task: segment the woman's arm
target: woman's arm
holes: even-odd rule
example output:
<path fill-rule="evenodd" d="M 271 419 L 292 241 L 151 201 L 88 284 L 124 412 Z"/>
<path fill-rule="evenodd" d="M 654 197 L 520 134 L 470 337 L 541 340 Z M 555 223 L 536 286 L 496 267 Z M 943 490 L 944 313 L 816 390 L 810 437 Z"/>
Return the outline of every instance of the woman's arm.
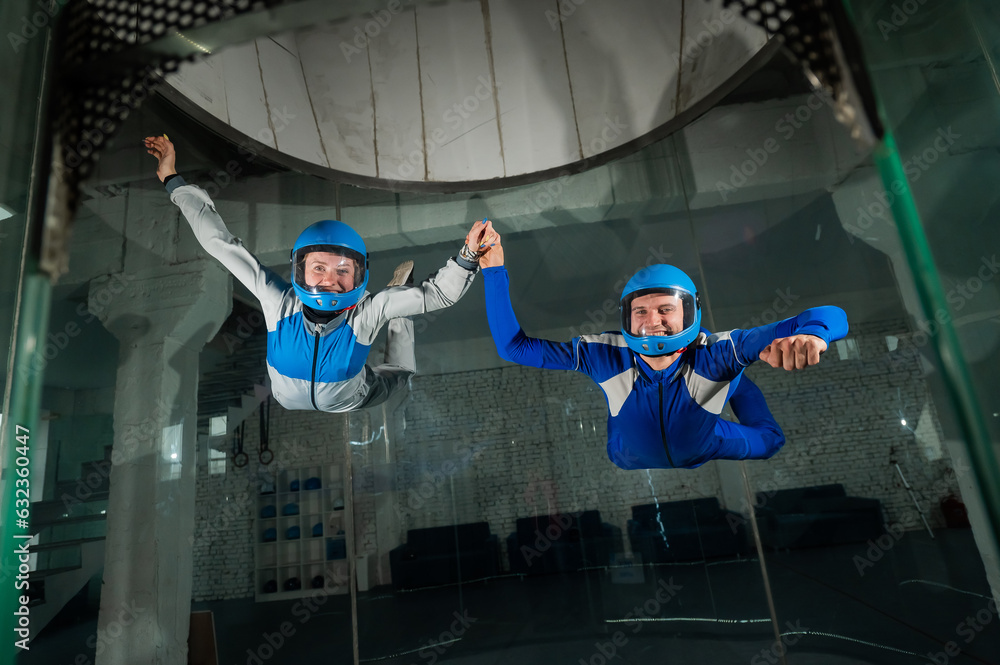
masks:
<path fill-rule="evenodd" d="M 243 244 L 241 240 L 230 233 L 207 193 L 199 187 L 187 184 L 175 171 L 175 152 L 173 144 L 165 136 L 145 138 L 146 151 L 158 159 L 157 175 L 164 183 L 173 203 L 179 207 L 200 245 L 242 283 L 266 307 L 279 303 L 288 286 L 279 276 L 262 265 L 259 261 Z"/>
<path fill-rule="evenodd" d="M 466 237 L 466 245 L 457 257 L 449 259 L 442 268 L 418 285 L 391 287 L 377 293 L 359 306 L 356 333 L 363 343 L 369 343 L 389 319 L 413 316 L 445 308 L 455 304 L 469 290 L 478 270 L 478 253 L 467 248 L 477 248 L 494 235 L 492 223 L 487 220 L 475 222 Z"/>

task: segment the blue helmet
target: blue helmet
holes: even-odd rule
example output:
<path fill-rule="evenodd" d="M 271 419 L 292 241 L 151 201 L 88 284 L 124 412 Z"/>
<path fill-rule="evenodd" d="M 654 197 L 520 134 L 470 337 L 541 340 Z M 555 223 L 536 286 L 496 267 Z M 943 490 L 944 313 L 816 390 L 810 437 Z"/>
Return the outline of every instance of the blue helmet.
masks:
<path fill-rule="evenodd" d="M 699 335 L 701 319 L 700 299 L 695 285 L 688 275 L 676 267 L 663 264 L 655 264 L 641 270 L 629 280 L 624 289 L 620 300 L 621 330 L 628 346 L 636 353 L 648 356 L 660 356 L 673 353 L 689 345 Z M 668 318 L 667 326 L 662 324 L 660 317 L 648 323 L 643 320 L 652 307 Z M 636 300 L 645 296 L 655 296 L 651 299 Z"/>
<path fill-rule="evenodd" d="M 292 249 L 291 255 L 292 285 L 297 295 L 306 306 L 317 310 L 331 312 L 342 310 L 357 304 L 364 294 L 368 279 L 368 260 L 366 246 L 360 235 L 344 222 L 325 220 L 313 224 L 301 232 Z"/>

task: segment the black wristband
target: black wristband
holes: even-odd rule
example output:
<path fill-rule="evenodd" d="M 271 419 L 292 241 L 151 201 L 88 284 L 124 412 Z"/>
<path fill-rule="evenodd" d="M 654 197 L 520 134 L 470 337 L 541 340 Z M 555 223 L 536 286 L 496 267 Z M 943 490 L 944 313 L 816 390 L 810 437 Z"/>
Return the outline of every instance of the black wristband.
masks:
<path fill-rule="evenodd" d="M 166 186 L 173 178 L 180 177 L 178 173 L 173 173 L 175 174 L 168 175 L 163 181 L 163 185 Z"/>
<path fill-rule="evenodd" d="M 454 257 L 454 259 L 458 265 L 467 270 L 472 271 L 476 271 L 479 267 L 478 262 L 473 262 L 468 260 L 464 258 L 460 255 Z"/>

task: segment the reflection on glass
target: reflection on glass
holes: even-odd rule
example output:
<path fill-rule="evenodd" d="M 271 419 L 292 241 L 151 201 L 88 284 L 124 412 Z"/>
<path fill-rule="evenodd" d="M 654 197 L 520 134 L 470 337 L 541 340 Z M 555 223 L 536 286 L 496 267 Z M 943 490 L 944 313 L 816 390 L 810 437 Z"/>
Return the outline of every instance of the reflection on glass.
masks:
<path fill-rule="evenodd" d="M 413 261 L 416 283 L 460 251 L 461 236 L 474 221 L 489 218 L 502 238 L 514 332 L 552 342 L 562 354 L 544 368 L 573 369 L 591 359 L 569 340 L 628 334 L 641 346 L 615 345 L 619 370 L 590 378 L 501 360 L 488 315 L 495 286 L 489 274 L 477 276 L 467 294 L 437 311 L 410 312 L 417 372 L 361 410 L 323 413 L 307 402 L 268 410 L 267 380 L 277 318 L 237 279 L 231 303 L 224 282 L 152 172 L 96 183 L 76 225 L 70 274 L 63 278 L 53 307 L 54 330 L 74 322 L 81 329 L 49 363 L 43 405 L 51 414 L 42 543 L 71 542 L 73 547 L 38 551 L 48 604 L 61 602 L 32 647 L 37 662 L 69 662 L 115 647 L 112 622 L 97 619 L 105 536 L 117 518 L 143 516 L 149 525 L 176 509 L 183 497 L 168 494 L 158 505 L 113 503 L 109 494 L 123 463 L 161 465 L 157 486 L 140 489 L 162 499 L 164 483 L 193 478 L 190 529 L 169 534 L 191 549 L 190 567 L 175 571 L 190 582 L 194 610 L 212 612 L 219 662 L 994 662 L 1000 652 L 1000 622 L 990 600 L 997 585 L 982 513 L 954 422 L 925 350 L 933 325 L 916 317 L 915 295 L 868 156 L 797 81 L 774 85 L 791 71 L 775 61 L 759 80 L 674 135 L 600 168 L 541 184 L 461 195 L 395 194 L 332 184 L 242 161 L 248 175 L 212 192 L 229 230 L 280 280 L 295 281 L 289 258 L 293 243 L 314 222 L 338 216 L 356 227 L 368 245 L 366 268 L 352 258 L 349 282 L 307 296 L 348 293 L 363 280 L 374 295 L 395 281 L 394 267 Z M 875 72 L 881 86 L 892 80 L 908 94 L 888 97 L 913 160 L 938 143 L 940 150 L 914 185 L 929 220 L 954 202 L 964 234 L 929 223 L 928 233 L 942 248 L 942 273 L 954 277 L 955 322 L 966 339 L 983 406 L 990 410 L 994 289 L 988 275 L 991 46 L 968 58 L 940 54 L 958 72 L 983 85 L 963 90 L 981 97 L 981 105 L 947 102 L 954 80 L 900 57 L 907 72 Z M 821 360 L 795 372 L 762 363 L 755 353 L 735 360 L 747 367 L 736 390 L 757 406 L 744 410 L 724 389 L 678 373 L 678 394 L 720 396 L 700 442 L 735 444 L 744 426 L 766 411 L 771 446 L 755 455 L 630 459 L 626 439 L 636 415 L 624 411 L 636 379 L 614 382 L 635 368 L 666 371 L 635 357 L 697 344 L 699 336 L 761 328 L 825 305 L 846 311 L 848 327 L 824 339 Z M 165 352 L 165 369 L 198 355 L 197 410 L 183 424 L 143 418 L 122 424 L 118 415 L 134 386 L 118 375 L 137 358 L 123 331 L 144 331 L 162 302 L 131 318 L 98 317 L 96 311 L 117 311 L 123 293 L 100 288 L 109 274 L 139 275 L 138 293 L 164 292 L 141 272 L 153 264 L 165 274 L 206 271 L 195 289 L 218 295 L 191 326 L 209 340 L 173 356 Z M 145 135 L 166 130 L 186 147 L 186 181 L 206 183 L 203 173 L 246 156 L 159 104 L 148 108 L 102 164 L 128 163 Z M 643 285 L 624 313 L 617 308 L 631 278 L 666 263 L 684 272 L 692 284 Z M 147 449 L 124 448 L 124 427 L 155 423 L 163 439 Z M 379 366 L 391 344 L 387 331 L 373 337 L 358 366 Z M 645 287 L 668 288 L 674 312 L 640 301 Z M 905 28 L 916 31 L 945 18 L 928 2 Z M 973 2 L 983 43 L 994 33 L 993 9 Z M 693 335 L 675 348 L 652 347 L 688 331 Z M 196 418 L 197 454 L 182 454 Z M 680 431 L 691 420 L 676 415 L 663 423 Z M 972 183 L 959 202 L 948 183 Z M 122 577 L 104 576 L 105 589 L 124 584 Z"/>

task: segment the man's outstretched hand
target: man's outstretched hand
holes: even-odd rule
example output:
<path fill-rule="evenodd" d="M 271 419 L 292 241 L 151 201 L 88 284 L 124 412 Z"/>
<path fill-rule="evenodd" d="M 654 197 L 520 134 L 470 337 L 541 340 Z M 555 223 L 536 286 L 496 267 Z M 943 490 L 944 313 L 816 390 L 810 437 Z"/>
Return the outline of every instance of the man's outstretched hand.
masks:
<path fill-rule="evenodd" d="M 484 251 L 487 246 L 491 243 L 495 232 L 491 221 L 487 219 L 474 222 L 471 229 L 466 236 L 466 243 L 470 250 L 478 253 Z"/>
<path fill-rule="evenodd" d="M 481 268 L 503 265 L 503 250 L 500 235 L 493 226 L 492 221 L 485 219 L 474 223 L 466 238 L 466 243 L 470 250 L 479 254 L 479 264 Z"/>
<path fill-rule="evenodd" d="M 818 364 L 820 360 L 820 354 L 827 349 L 827 343 L 818 336 L 806 334 L 801 334 L 774 340 L 760 353 L 759 358 L 774 368 L 784 368 L 785 370 L 804 369 L 805 367 Z"/>
<path fill-rule="evenodd" d="M 504 253 L 500 234 L 494 230 L 492 239 L 489 246 L 485 248 L 483 253 L 480 257 L 479 262 L 480 268 L 496 267 L 504 265 Z"/>
<path fill-rule="evenodd" d="M 154 136 L 144 138 L 144 144 L 148 153 L 152 155 L 158 159 L 157 175 L 162 182 L 169 176 L 176 173 L 175 166 L 175 152 L 174 145 L 164 136 Z"/>

